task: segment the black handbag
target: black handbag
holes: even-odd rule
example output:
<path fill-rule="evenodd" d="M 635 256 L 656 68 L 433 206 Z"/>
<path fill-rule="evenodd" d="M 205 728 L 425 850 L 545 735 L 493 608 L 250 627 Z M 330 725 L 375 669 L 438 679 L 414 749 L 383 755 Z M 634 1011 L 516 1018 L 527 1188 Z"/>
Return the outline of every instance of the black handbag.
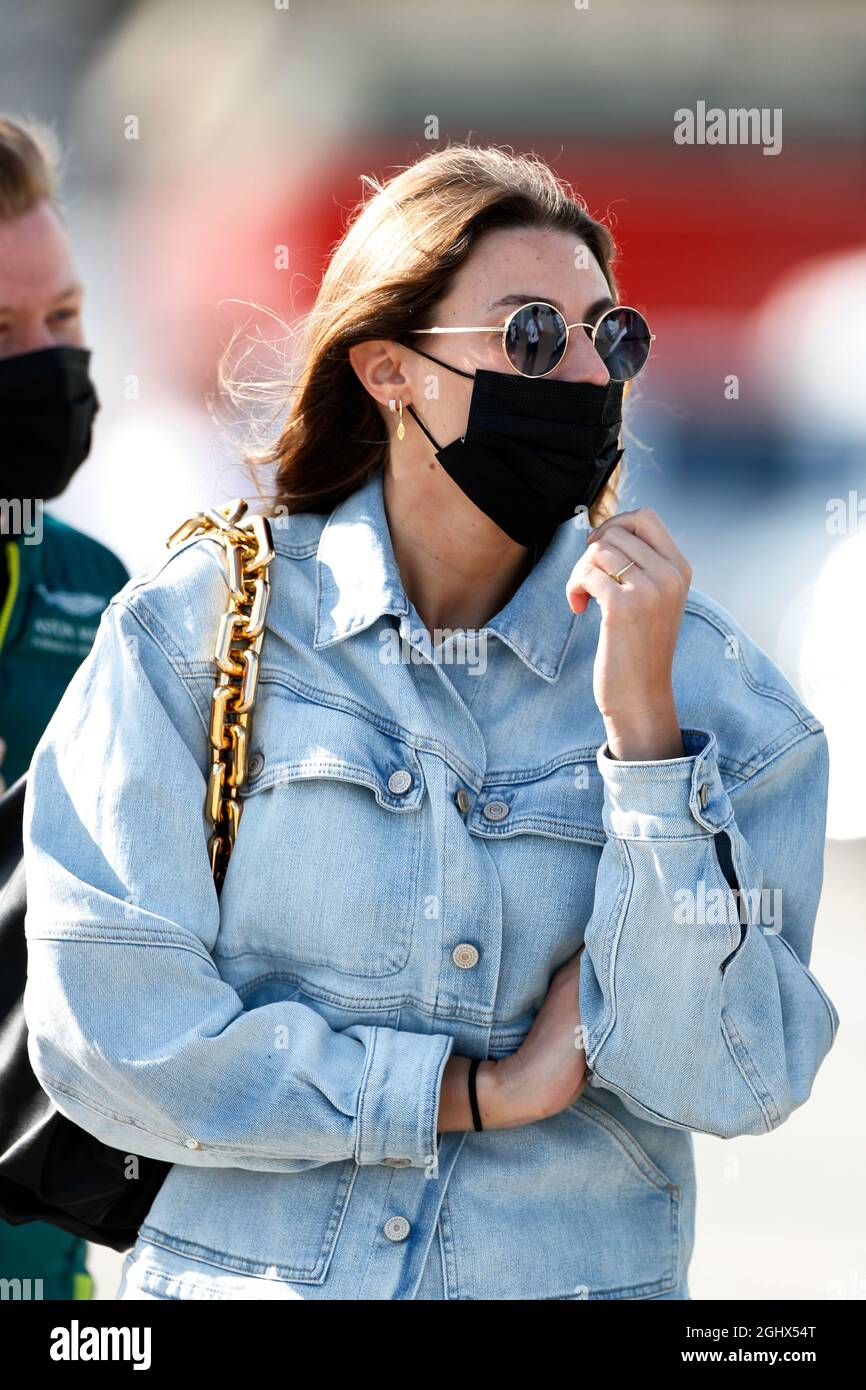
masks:
<path fill-rule="evenodd" d="M 124 1176 L 129 1156 L 100 1141 L 59 1112 L 40 1084 L 29 1062 L 22 998 L 26 981 L 27 955 L 24 925 L 26 905 L 22 830 L 26 772 L 0 798 L 0 1217 L 13 1225 L 42 1220 L 92 1242 L 122 1251 L 134 1245 L 140 1227 L 171 1164 L 140 1156 L 135 1180 Z"/>
<path fill-rule="evenodd" d="M 59 1112 L 33 1072 L 29 1059 L 23 997 L 27 973 L 25 867 L 23 857 L 23 815 L 27 776 L 26 771 L 0 798 L 0 1216 L 13 1226 L 41 1220 L 90 1241 L 121 1251 L 130 1248 L 172 1164 L 137 1155 L 137 1177 L 125 1176 L 130 1155 L 107 1145 Z M 274 555 L 268 520 L 260 515 L 241 522 L 248 505 L 242 498 L 190 518 L 167 539 L 168 547 L 199 533 L 210 534 L 225 547 L 225 565 L 230 594 L 231 636 L 228 646 L 218 633 L 215 654 L 218 674 L 214 694 L 215 717 L 211 725 L 211 777 L 206 804 L 213 829 L 208 845 L 215 884 L 220 892 L 241 812 L 238 789 L 246 778 L 245 749 L 255 691 L 269 590 L 266 570 Z"/>

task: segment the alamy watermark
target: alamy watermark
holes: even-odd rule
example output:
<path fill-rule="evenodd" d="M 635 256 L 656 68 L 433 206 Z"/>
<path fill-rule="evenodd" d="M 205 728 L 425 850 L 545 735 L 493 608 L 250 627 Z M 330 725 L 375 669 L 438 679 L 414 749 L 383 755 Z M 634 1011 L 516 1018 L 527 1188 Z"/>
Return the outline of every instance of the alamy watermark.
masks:
<path fill-rule="evenodd" d="M 41 544 L 43 536 L 43 498 L 0 498 L 0 535 L 23 536 L 25 545 Z"/>
<path fill-rule="evenodd" d="M 847 498 L 830 498 L 826 504 L 826 530 L 829 534 L 842 535 L 852 535 L 866 528 L 866 495 L 861 495 L 854 489 L 848 491 Z"/>
<path fill-rule="evenodd" d="M 674 923 L 692 925 L 752 924 L 761 925 L 765 935 L 778 935 L 782 929 L 782 892 L 781 888 L 740 889 L 708 887 L 701 879 L 696 889 L 682 888 L 674 892 Z"/>
<path fill-rule="evenodd" d="M 145 1370 L 151 1367 L 151 1341 L 152 1329 L 148 1326 L 82 1326 L 78 1319 L 72 1319 L 68 1326 L 60 1325 L 52 1329 L 49 1356 L 52 1361 L 131 1361 L 134 1370 Z"/>
<path fill-rule="evenodd" d="M 10 1300 L 19 1301 L 40 1300 L 44 1299 L 43 1278 L 19 1277 L 0 1277 L 0 1302 Z"/>
<path fill-rule="evenodd" d="M 382 664 L 424 664 L 466 666 L 470 675 L 477 676 L 483 675 L 487 668 L 487 634 L 485 630 L 434 628 L 431 633 L 422 627 L 414 630 L 409 629 L 409 636 L 416 640 L 412 641 L 393 628 L 382 631 L 379 635 L 380 648 L 379 659 Z"/>
<path fill-rule="evenodd" d="M 705 101 L 699 99 L 694 110 L 681 107 L 674 112 L 674 142 L 680 145 L 728 145 L 761 144 L 763 155 L 778 155 L 782 149 L 782 108 L 735 108 L 726 110 L 714 107 L 708 108 Z"/>

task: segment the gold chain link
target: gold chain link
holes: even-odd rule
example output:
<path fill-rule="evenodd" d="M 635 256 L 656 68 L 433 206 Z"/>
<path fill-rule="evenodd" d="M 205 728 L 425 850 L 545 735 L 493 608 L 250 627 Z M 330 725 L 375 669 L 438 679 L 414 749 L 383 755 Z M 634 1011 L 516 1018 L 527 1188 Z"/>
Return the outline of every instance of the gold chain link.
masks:
<path fill-rule="evenodd" d="M 256 690 L 270 588 L 266 570 L 275 555 L 268 518 L 257 514 L 242 522 L 248 503 L 239 497 L 220 508 L 209 509 L 187 519 L 166 540 L 168 549 L 195 535 L 209 535 L 223 545 L 229 596 L 228 607 L 220 621 L 214 653 L 218 674 L 212 697 L 209 736 L 212 754 L 205 808 L 212 830 L 207 843 L 217 893 L 221 890 L 243 808 L 237 792 L 246 780 L 251 716 Z"/>

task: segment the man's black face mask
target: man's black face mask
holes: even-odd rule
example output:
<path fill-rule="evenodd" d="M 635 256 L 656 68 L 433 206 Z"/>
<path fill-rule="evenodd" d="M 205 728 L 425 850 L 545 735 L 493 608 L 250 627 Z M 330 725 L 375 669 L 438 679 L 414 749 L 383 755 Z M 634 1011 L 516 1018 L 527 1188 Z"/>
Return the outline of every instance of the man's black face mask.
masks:
<path fill-rule="evenodd" d="M 0 475 L 5 496 L 26 496 L 47 500 L 60 495 L 90 451 L 92 423 L 100 404 L 88 372 L 90 351 L 74 346 L 56 346 L 0 360 Z"/>
<path fill-rule="evenodd" d="M 618 448 L 624 382 L 610 381 L 604 386 L 480 370 L 469 374 L 424 353 L 420 354 L 474 381 L 465 435 L 443 447 L 437 443 L 410 403 L 408 410 L 434 446 L 438 461 L 463 492 L 510 537 L 523 546 L 546 542 L 557 527 L 582 507 L 590 507 L 625 452 Z"/>

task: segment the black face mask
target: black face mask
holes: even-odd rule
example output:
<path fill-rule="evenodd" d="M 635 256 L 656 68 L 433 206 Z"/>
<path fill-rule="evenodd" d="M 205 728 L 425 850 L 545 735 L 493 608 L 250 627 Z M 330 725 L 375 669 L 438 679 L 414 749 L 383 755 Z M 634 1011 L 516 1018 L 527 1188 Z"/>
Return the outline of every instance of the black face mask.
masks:
<path fill-rule="evenodd" d="M 478 369 L 473 375 L 440 361 L 440 365 L 474 381 L 465 436 L 443 447 L 436 442 L 411 404 L 407 408 L 435 448 L 437 459 L 464 493 L 510 537 L 523 546 L 549 541 L 553 531 L 581 506 L 590 507 L 625 452 L 617 447 L 624 382 L 611 381 L 604 387 L 584 383 L 532 378 Z"/>
<path fill-rule="evenodd" d="M 91 351 L 73 346 L 58 346 L 0 360 L 0 476 L 5 495 L 51 499 L 61 494 L 90 451 L 92 426 L 99 404 L 88 370 Z"/>

